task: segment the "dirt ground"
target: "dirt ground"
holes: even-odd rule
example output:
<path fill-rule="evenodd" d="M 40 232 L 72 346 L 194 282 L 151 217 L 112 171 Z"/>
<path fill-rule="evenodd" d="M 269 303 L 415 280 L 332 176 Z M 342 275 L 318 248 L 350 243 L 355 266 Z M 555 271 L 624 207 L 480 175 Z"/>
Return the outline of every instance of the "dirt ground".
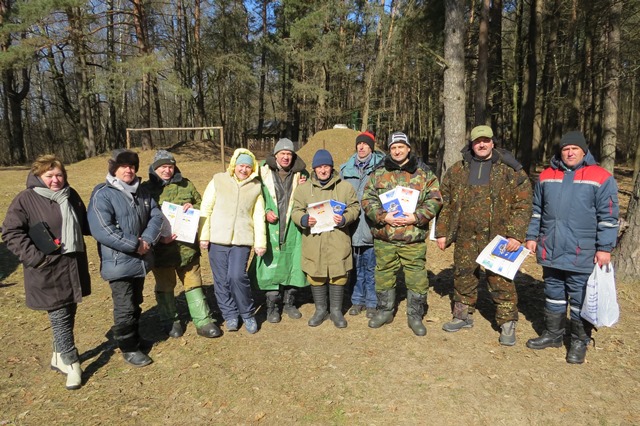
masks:
<path fill-rule="evenodd" d="M 283 319 L 279 324 L 266 323 L 262 306 L 257 312 L 261 330 L 252 336 L 243 329 L 211 340 L 197 336 L 190 322 L 183 338 L 169 340 L 158 330 L 152 274 L 146 280 L 141 334 L 154 345 L 149 352 L 155 363 L 139 370 L 126 364 L 107 334 L 113 322 L 109 286 L 99 277 L 99 261 L 91 238 L 87 238 L 91 265 L 93 293 L 79 305 L 75 331 L 82 362 L 84 385 L 79 391 L 66 391 L 63 376 L 49 370 L 52 336 L 46 314 L 25 308 L 22 267 L 0 242 L 0 425 L 11 424 L 319 424 L 352 425 L 422 424 L 515 425 L 543 424 L 628 425 L 640 424 L 640 401 L 636 393 L 640 378 L 640 330 L 632 321 L 640 312 L 640 281 L 617 286 L 622 319 L 612 328 L 604 328 L 594 333 L 595 345 L 589 348 L 585 365 L 570 365 L 565 362 L 566 347 L 541 351 L 527 350 L 525 342 L 542 331 L 543 288 L 540 268 L 529 259 L 516 279 L 521 314 L 515 347 L 499 346 L 497 328 L 491 324 L 494 310 L 483 284 L 475 328 L 449 334 L 440 328 L 450 318 L 450 293 L 452 289 L 452 249 L 441 252 L 429 241 L 427 261 L 431 286 L 428 299 L 427 337 L 416 337 L 407 326 L 404 296 L 400 302 L 394 323 L 376 330 L 368 328 L 365 316 L 348 317 L 348 328 L 338 330 L 328 321 L 316 329 L 306 326 L 314 308 L 309 293 L 303 294 L 302 320 Z M 202 192 L 220 165 L 213 148 L 203 142 L 174 148 L 180 167 Z M 68 166 L 70 182 L 87 202 L 92 188 L 104 179 L 107 164 L 104 156 Z M 0 169 L 0 219 L 15 195 L 25 186 L 26 168 Z M 201 260 L 208 295 L 213 295 L 212 278 L 206 257 Z M 354 147 L 350 142 L 328 148 L 343 160 Z M 145 175 L 153 153 L 142 152 L 140 177 Z M 186 303 L 179 285 L 179 310 L 188 319 Z M 628 170 L 618 175 L 623 187 L 630 185 Z M 624 208 L 629 199 L 622 190 L 621 199 Z"/>

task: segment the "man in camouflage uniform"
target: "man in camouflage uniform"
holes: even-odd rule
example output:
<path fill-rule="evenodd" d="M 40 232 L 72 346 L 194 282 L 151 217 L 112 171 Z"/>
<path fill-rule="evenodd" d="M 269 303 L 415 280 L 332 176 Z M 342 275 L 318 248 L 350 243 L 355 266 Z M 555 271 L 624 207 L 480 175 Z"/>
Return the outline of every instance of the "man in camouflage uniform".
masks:
<path fill-rule="evenodd" d="M 437 244 L 442 251 L 455 241 L 454 270 L 453 319 L 442 326 L 445 331 L 451 332 L 473 327 L 473 314 L 477 300 L 479 266 L 475 260 L 484 247 L 498 234 L 508 239 L 507 251 L 518 250 L 525 236 L 531 212 L 532 191 L 529 179 L 519 162 L 507 151 L 494 147 L 492 128 L 484 125 L 472 128 L 470 145 L 461 150 L 463 159 L 448 169 L 443 178 L 441 187 L 444 204 L 436 225 Z M 518 317 L 516 288 L 512 281 L 486 270 L 488 286 L 496 307 L 496 321 L 501 330 L 499 341 L 502 345 L 513 346 L 516 341 L 515 330 Z"/>
<path fill-rule="evenodd" d="M 402 267 L 404 271 L 407 288 L 407 309 L 408 325 L 417 336 L 426 336 L 426 328 L 422 322 L 428 289 L 428 280 L 426 270 L 426 246 L 425 241 L 428 231 L 429 221 L 437 215 L 442 205 L 437 177 L 425 165 L 412 155 L 409 139 L 404 133 L 396 132 L 391 134 L 388 143 L 389 154 L 384 158 L 382 166 L 373 171 L 365 188 L 362 200 L 362 206 L 368 218 L 372 223 L 371 229 L 374 240 L 374 250 L 377 263 L 375 271 L 375 279 L 378 302 L 378 312 L 369 322 L 369 327 L 378 328 L 385 324 L 392 322 L 396 294 L 395 289 L 397 271 Z M 397 186 L 409 187 L 420 192 L 414 213 L 395 214 L 385 210 L 379 196 Z"/>

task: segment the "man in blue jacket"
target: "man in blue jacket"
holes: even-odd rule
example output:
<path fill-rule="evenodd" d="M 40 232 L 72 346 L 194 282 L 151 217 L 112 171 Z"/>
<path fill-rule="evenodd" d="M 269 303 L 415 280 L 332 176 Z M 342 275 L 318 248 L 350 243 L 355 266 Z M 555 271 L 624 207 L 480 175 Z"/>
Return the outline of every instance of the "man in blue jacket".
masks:
<path fill-rule="evenodd" d="M 101 277 L 109 283 L 112 291 L 114 324 L 112 332 L 125 361 L 133 366 L 140 367 L 150 364 L 153 360 L 140 350 L 140 338 L 138 330 L 139 320 L 142 311 L 140 307 L 143 300 L 143 287 L 146 274 L 152 269 L 152 246 L 159 241 L 162 224 L 162 213 L 148 191 L 140 186 L 140 180 L 136 175 L 139 165 L 139 159 L 137 154 L 129 150 L 119 149 L 114 151 L 108 165 L 108 172 L 105 183 L 101 183 L 94 188 L 88 208 L 88 218 L 92 236 L 97 240 L 101 266 Z"/>
<path fill-rule="evenodd" d="M 351 226 L 352 236 L 352 252 L 354 264 L 350 281 L 354 284 L 351 297 L 352 306 L 349 311 L 349 315 L 358 315 L 366 308 L 366 318 L 372 318 L 376 312 L 377 299 L 374 280 L 376 261 L 373 246 L 373 239 L 369 225 L 366 220 L 365 211 L 361 209 L 359 219 Z M 385 154 L 375 150 L 375 137 L 372 133 L 365 131 L 357 136 L 355 143 L 356 152 L 341 166 L 340 171 L 341 178 L 354 186 L 359 201 L 361 202 L 368 176 L 384 159 Z"/>
<path fill-rule="evenodd" d="M 577 130 L 565 134 L 561 139 L 558 153 L 551 160 L 551 166 L 541 173 L 534 190 L 532 216 L 526 236 L 526 247 L 537 255 L 538 262 L 543 268 L 543 277 L 545 285 L 545 330 L 540 337 L 528 340 L 527 347 L 537 349 L 562 346 L 568 296 L 571 322 L 571 344 L 566 359 L 568 363 L 579 364 L 584 362 L 591 337 L 592 326 L 581 318 L 580 313 L 584 298 L 588 278 L 596 264 L 601 267 L 609 264 L 617 239 L 619 206 L 617 185 L 613 176 L 597 164 L 589 150 L 583 134 Z"/>

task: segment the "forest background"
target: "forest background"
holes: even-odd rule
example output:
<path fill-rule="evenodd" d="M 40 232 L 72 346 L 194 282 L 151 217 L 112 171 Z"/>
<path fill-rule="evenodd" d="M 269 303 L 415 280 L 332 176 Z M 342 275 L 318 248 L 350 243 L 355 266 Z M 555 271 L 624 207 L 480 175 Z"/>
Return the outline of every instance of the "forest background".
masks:
<path fill-rule="evenodd" d="M 57 153 L 68 164 L 128 145 L 148 149 L 188 140 L 223 140 L 227 147 L 249 146 L 256 141 L 270 143 L 284 136 L 302 144 L 313 134 L 339 123 L 356 130 L 371 130 L 382 140 L 395 129 L 407 132 L 422 157 L 435 163 L 439 175 L 457 160 L 471 126 L 490 123 L 500 146 L 513 150 L 528 172 L 547 162 L 564 131 L 582 129 L 596 158 L 613 174 L 616 163 L 633 167 L 635 184 L 629 208 L 627 240 L 640 240 L 639 183 L 640 155 L 640 98 L 637 87 L 640 80 L 640 0 L 535 0 L 369 0 L 0 0 L 0 165 L 26 164 L 42 153 Z M 621 249 L 626 276 L 640 276 L 640 268 L 632 265 L 638 248 Z M 140 131 L 129 133 L 127 129 L 211 127 L 223 129 L 172 132 Z"/>

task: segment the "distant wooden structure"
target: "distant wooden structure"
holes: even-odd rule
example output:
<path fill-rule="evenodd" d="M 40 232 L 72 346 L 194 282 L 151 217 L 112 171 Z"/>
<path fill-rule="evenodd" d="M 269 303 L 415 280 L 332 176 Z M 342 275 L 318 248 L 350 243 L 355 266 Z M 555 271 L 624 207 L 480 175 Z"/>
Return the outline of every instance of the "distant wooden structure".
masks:
<path fill-rule="evenodd" d="M 247 148 L 248 149 L 253 152 L 266 152 L 272 149 L 283 133 L 283 123 L 277 120 L 270 120 L 264 122 L 261 134 L 258 133 L 258 128 L 249 129 L 245 133 Z"/>

